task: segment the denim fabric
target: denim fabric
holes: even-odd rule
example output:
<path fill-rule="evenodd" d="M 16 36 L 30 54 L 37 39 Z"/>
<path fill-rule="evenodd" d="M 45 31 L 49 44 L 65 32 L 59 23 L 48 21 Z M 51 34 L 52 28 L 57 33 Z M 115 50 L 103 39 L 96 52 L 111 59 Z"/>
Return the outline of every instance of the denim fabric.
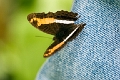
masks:
<path fill-rule="evenodd" d="M 83 22 L 87 24 L 80 34 L 72 41 L 67 43 L 67 45 L 55 54 L 49 58 L 47 60 L 43 66 L 38 73 L 36 80 L 120 80 L 120 0 L 75 0 L 73 4 L 72 10 L 73 12 L 77 12 L 81 17 L 76 21 L 76 24 Z"/>

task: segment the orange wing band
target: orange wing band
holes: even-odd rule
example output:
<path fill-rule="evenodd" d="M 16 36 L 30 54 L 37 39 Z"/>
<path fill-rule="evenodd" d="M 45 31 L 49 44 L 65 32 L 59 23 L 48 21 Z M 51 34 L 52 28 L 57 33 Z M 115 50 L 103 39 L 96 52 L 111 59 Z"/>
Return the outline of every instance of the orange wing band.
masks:
<path fill-rule="evenodd" d="M 31 19 L 30 23 L 34 22 L 32 21 L 37 21 L 37 25 L 40 26 L 42 24 L 47 24 L 54 23 L 55 19 L 53 18 L 44 18 L 42 19 L 38 18 L 35 18 Z"/>
<path fill-rule="evenodd" d="M 44 54 L 44 57 L 47 57 L 51 55 L 58 49 L 66 42 L 63 41 L 51 49 L 49 49 L 47 54 Z"/>

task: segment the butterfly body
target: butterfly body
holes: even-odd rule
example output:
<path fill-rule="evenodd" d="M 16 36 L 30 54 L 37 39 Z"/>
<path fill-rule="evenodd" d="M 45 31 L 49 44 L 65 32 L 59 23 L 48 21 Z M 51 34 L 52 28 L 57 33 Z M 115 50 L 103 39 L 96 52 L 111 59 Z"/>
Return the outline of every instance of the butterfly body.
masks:
<path fill-rule="evenodd" d="M 58 11 L 55 13 L 50 12 L 46 14 L 44 13 L 32 13 L 27 16 L 28 21 L 35 27 L 40 30 L 44 32 L 55 36 L 54 37 L 53 40 L 55 41 L 48 47 L 44 54 L 44 57 L 48 57 L 55 53 L 55 52 L 59 50 L 69 41 L 70 41 L 76 37 L 79 33 L 80 32 L 81 32 L 85 25 L 86 24 L 74 24 L 74 22 L 78 19 L 77 15 L 79 14 L 75 13 L 66 11 L 61 10 L 63 11 Z"/>

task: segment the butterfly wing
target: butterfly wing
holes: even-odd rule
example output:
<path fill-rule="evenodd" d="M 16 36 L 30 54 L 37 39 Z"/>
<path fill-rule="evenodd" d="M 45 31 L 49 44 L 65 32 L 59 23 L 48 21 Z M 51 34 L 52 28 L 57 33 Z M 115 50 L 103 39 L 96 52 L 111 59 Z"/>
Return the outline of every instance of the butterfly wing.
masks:
<path fill-rule="evenodd" d="M 66 21 L 68 21 L 69 23 L 67 24 L 71 24 L 69 21 L 73 21 L 72 24 L 74 23 L 74 20 L 75 22 L 78 18 L 77 15 L 79 14 L 71 12 L 60 10 L 62 11 L 57 11 L 56 13 L 50 12 L 49 11 L 46 15 L 43 11 L 43 13 L 32 13 L 27 16 L 28 21 L 35 27 L 40 30 L 48 34 L 54 35 L 58 32 L 60 27 L 61 27 L 60 24 L 65 24 L 64 23 Z M 63 21 L 63 23 L 61 22 Z"/>
<path fill-rule="evenodd" d="M 28 21 L 35 27 L 40 30 L 44 32 L 55 36 L 54 42 L 49 46 L 44 54 L 44 57 L 48 57 L 50 56 L 60 49 L 65 45 L 67 41 L 70 41 L 76 37 L 83 28 L 85 26 L 81 24 L 77 25 L 75 25 L 74 22 L 75 21 L 79 18 L 77 13 L 70 12 L 61 10 L 62 11 L 57 11 L 56 13 L 50 12 L 46 13 L 48 14 L 42 13 L 32 13 L 27 16 Z M 74 32 L 75 33 L 71 35 L 73 36 L 68 37 L 77 26 L 79 26 L 79 28 Z M 65 41 L 64 40 L 64 39 L 68 38 L 67 37 L 69 38 Z"/>
<path fill-rule="evenodd" d="M 79 27 L 75 32 L 68 40 L 69 41 L 71 41 L 77 37 L 82 30 L 86 24 L 84 23 L 80 23 L 82 24 L 74 24 L 74 27 L 80 26 Z"/>
<path fill-rule="evenodd" d="M 65 44 L 64 42 L 61 42 L 57 39 L 48 47 L 43 56 L 45 57 L 45 58 L 50 56 L 54 54 L 54 53 L 62 48 Z"/>
<path fill-rule="evenodd" d="M 86 24 L 71 25 L 75 27 L 76 28 L 70 31 L 68 30 L 68 32 L 69 34 L 66 35 L 66 34 L 61 34 L 62 33 L 64 32 L 63 30 L 60 32 L 59 33 L 62 35 L 56 36 L 54 37 L 54 42 L 47 48 L 46 52 L 44 53 L 44 57 L 48 57 L 54 54 L 56 51 L 60 50 L 61 48 L 64 47 L 67 42 L 72 40 L 77 37 L 76 37 L 82 30 Z M 73 31 L 75 32 L 73 33 Z M 66 41 L 64 41 L 66 39 Z M 75 30 L 75 29 L 77 29 Z M 72 35 L 70 36 L 70 35 Z M 77 28 L 78 27 L 78 28 Z M 62 31 L 63 31 L 63 32 Z M 66 32 L 66 31 L 65 32 Z M 69 36 L 69 37 L 68 36 Z"/>

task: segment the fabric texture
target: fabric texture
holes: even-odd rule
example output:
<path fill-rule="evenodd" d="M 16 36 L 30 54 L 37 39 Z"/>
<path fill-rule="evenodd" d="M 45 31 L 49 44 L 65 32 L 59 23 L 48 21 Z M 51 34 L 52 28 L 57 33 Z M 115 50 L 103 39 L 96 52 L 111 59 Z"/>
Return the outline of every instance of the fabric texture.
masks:
<path fill-rule="evenodd" d="M 59 51 L 52 56 L 48 58 L 44 65 L 43 66 L 40 70 L 37 75 L 36 80 L 120 80 L 120 0 L 75 0 L 73 4 L 72 10 L 73 12 L 77 12 L 81 17 L 76 21 L 76 24 L 84 22 L 86 25 L 85 27 L 79 35 L 72 41 L 67 43 L 67 45 Z"/>

